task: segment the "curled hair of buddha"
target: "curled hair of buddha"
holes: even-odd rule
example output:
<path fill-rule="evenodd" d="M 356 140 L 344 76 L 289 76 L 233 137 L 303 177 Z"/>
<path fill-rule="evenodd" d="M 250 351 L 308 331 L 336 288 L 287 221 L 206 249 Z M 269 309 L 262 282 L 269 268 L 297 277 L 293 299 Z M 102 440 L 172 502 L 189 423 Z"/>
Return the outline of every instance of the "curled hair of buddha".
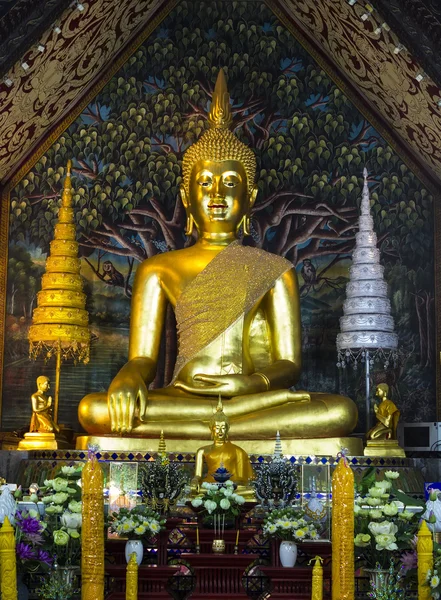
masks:
<path fill-rule="evenodd" d="M 226 160 L 237 160 L 243 164 L 247 177 L 248 189 L 251 194 L 254 183 L 256 172 L 256 159 L 253 151 L 236 137 L 229 129 L 232 122 L 232 114 L 224 71 L 220 69 L 213 94 L 208 120 L 211 128 L 202 135 L 199 140 L 190 146 L 186 151 L 183 158 L 182 169 L 184 186 L 187 192 L 189 191 L 189 183 L 193 165 L 199 160 L 209 159 L 218 162 Z"/>
<path fill-rule="evenodd" d="M 219 397 L 218 404 L 215 412 L 210 419 L 209 424 L 211 430 L 218 423 L 225 423 L 228 431 L 230 427 L 230 423 L 228 418 L 223 411 L 223 406 L 222 402 L 221 397 Z"/>

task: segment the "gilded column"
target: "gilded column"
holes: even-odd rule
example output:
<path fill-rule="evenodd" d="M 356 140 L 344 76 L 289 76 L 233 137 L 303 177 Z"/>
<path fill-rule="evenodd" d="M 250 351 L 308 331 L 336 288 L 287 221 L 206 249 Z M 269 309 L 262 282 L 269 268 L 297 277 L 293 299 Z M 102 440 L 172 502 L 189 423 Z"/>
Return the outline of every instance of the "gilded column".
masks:
<path fill-rule="evenodd" d="M 354 600 L 354 476 L 346 457 L 342 455 L 332 477 L 332 600 Z"/>
<path fill-rule="evenodd" d="M 312 573 L 312 591 L 311 600 L 323 600 L 323 569 L 322 565 L 323 559 L 319 556 L 315 556 L 315 562 Z"/>
<path fill-rule="evenodd" d="M 82 600 L 104 600 L 104 510 L 103 487 L 104 480 L 103 473 L 94 451 L 89 450 L 89 457 L 82 473 L 82 557 L 81 561 L 82 579 Z"/>
<path fill-rule="evenodd" d="M 127 566 L 126 581 L 126 600 L 138 600 L 138 566 L 135 553 L 132 553 L 129 561 Z"/>
<path fill-rule="evenodd" d="M 417 547 L 418 561 L 418 600 L 431 600 L 432 597 L 430 588 L 426 582 L 428 570 L 433 570 L 433 545 L 432 534 L 428 528 L 426 521 L 423 520 L 418 533 Z"/>
<path fill-rule="evenodd" d="M 0 587 L 2 600 L 17 600 L 17 588 L 16 565 L 15 538 L 14 529 L 11 525 L 7 516 L 5 516 L 4 523 L 0 530 Z"/>

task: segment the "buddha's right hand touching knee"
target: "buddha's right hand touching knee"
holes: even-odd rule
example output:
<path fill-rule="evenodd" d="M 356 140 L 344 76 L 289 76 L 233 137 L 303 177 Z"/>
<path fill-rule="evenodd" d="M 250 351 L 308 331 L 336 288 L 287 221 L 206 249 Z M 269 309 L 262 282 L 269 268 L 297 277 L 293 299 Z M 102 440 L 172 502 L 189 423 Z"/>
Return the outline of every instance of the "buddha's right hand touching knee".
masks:
<path fill-rule="evenodd" d="M 145 368 L 149 365 L 144 364 L 143 359 L 134 359 L 125 364 L 113 380 L 108 391 L 108 405 L 111 428 L 111 432 L 121 434 L 130 433 L 133 427 L 136 411 L 138 409 L 139 418 L 143 421 L 147 407 L 148 391 L 146 380 L 149 369 Z"/>

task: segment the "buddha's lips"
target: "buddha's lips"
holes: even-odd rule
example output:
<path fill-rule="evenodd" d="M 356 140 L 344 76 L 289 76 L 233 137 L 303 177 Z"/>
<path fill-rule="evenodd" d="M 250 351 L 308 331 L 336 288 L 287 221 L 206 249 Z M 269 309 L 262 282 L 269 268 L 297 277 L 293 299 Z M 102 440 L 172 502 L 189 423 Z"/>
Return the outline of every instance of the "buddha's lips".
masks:
<path fill-rule="evenodd" d="M 228 207 L 228 205 L 226 204 L 211 204 L 207 206 L 209 207 L 207 208 L 212 209 L 227 209 Z"/>

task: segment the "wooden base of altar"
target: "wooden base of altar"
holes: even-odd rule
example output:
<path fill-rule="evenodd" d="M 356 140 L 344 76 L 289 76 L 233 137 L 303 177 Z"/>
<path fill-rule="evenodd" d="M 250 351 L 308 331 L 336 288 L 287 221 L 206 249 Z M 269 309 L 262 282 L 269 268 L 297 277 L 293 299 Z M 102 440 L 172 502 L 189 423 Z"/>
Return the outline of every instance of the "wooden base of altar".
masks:
<path fill-rule="evenodd" d="M 351 456 L 363 456 L 363 443 L 361 439 L 356 437 L 339 437 L 337 438 L 293 439 L 282 439 L 283 454 L 287 455 L 308 456 L 336 456 L 345 447 Z M 101 451 L 152 452 L 157 450 L 158 440 L 145 438 L 132 438 L 113 436 L 77 436 L 76 450 L 86 450 L 89 444 L 97 445 Z M 275 440 L 269 439 L 258 439 L 242 440 L 234 439 L 234 441 L 250 455 L 273 455 Z M 182 440 L 166 438 L 167 452 L 193 453 L 200 447 L 208 444 L 209 440 Z"/>

